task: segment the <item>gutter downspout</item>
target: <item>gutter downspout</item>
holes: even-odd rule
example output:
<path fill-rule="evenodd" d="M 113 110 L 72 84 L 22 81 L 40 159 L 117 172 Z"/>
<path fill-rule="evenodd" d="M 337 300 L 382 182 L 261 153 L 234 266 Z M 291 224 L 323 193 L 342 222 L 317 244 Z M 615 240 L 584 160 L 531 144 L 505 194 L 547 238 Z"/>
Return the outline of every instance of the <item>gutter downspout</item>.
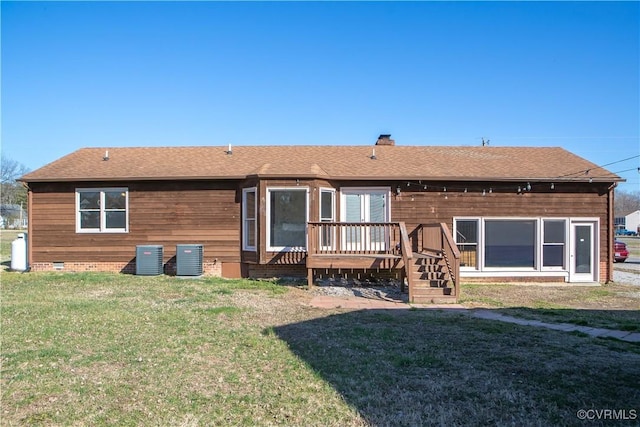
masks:
<path fill-rule="evenodd" d="M 28 223 L 27 228 L 27 271 L 31 271 L 32 255 L 32 243 L 33 239 L 32 232 L 32 215 L 33 217 L 32 208 L 33 204 L 32 200 L 33 196 L 32 190 L 27 183 L 23 183 L 27 190 L 27 219 Z"/>
<path fill-rule="evenodd" d="M 607 278 L 605 283 L 613 282 L 613 263 L 615 255 L 614 252 L 615 229 L 614 222 L 614 189 L 618 186 L 615 181 L 608 189 L 609 192 L 608 197 L 608 215 L 607 238 L 607 246 L 608 250 L 607 257 Z"/>

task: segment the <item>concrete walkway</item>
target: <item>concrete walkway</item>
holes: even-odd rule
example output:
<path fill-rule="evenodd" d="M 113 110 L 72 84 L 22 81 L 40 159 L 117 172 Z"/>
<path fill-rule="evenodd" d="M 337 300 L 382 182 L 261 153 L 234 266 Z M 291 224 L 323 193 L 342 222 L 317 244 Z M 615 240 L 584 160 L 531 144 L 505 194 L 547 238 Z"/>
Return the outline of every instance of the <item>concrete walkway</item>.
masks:
<path fill-rule="evenodd" d="M 565 323 L 549 323 L 535 320 L 531 320 L 504 315 L 497 311 L 484 310 L 474 310 L 469 313 L 472 317 L 505 322 L 528 326 L 541 327 L 549 329 L 567 332 L 581 332 L 593 337 L 600 337 L 604 338 L 609 337 L 625 341 L 637 343 L 640 342 L 640 332 L 635 332 L 623 331 L 600 328 L 596 328 Z"/>
<path fill-rule="evenodd" d="M 459 304 L 411 304 L 399 302 L 353 297 L 314 296 L 311 300 L 309 305 L 316 308 L 331 309 L 337 308 L 362 310 L 367 309 L 434 309 L 458 311 L 473 317 L 527 326 L 539 327 L 566 332 L 581 332 L 593 337 L 607 338 L 607 337 L 629 342 L 640 343 L 640 332 L 632 332 L 590 327 L 564 323 L 549 323 L 535 320 L 531 320 L 505 315 L 493 310 L 481 309 L 469 309 Z"/>

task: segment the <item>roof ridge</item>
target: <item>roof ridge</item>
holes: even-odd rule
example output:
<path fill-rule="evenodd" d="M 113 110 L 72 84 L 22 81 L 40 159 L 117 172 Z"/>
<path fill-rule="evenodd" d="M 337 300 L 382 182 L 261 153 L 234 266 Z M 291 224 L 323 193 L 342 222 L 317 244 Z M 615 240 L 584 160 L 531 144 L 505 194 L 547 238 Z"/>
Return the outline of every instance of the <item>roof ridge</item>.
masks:
<path fill-rule="evenodd" d="M 331 178 L 349 180 L 499 180 L 505 181 L 561 179 L 581 170 L 596 169 L 595 164 L 560 147 L 512 147 L 451 146 L 301 145 L 281 145 L 235 146 L 229 154 L 227 145 L 209 145 L 203 146 L 135 147 L 84 147 L 23 176 L 21 180 L 26 182 L 47 181 L 98 181 L 176 179 L 237 179 L 253 175 L 270 176 L 284 178 L 288 177 Z M 599 169 L 600 173 L 594 179 L 608 182 L 622 180 L 605 169 Z M 579 176 L 580 180 L 590 180 L 585 176 Z"/>

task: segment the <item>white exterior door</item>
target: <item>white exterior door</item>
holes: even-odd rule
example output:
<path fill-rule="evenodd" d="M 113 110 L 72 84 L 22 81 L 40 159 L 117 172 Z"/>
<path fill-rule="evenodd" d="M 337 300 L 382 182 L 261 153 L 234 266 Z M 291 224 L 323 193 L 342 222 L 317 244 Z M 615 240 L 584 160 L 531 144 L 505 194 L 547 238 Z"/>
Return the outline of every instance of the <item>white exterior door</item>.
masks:
<path fill-rule="evenodd" d="M 595 224 L 590 222 L 571 222 L 570 253 L 570 273 L 569 282 L 593 282 L 597 281 L 599 263 L 596 257 L 597 251 L 597 243 L 594 232 L 595 228 Z"/>
<path fill-rule="evenodd" d="M 349 223 L 382 223 L 389 222 L 390 213 L 389 204 L 389 189 L 362 189 L 348 188 L 341 190 L 341 221 Z M 369 250 L 385 250 L 387 246 L 385 227 L 372 225 L 364 227 L 360 226 L 346 227 L 342 234 L 342 247 L 348 250 L 364 251 Z"/>

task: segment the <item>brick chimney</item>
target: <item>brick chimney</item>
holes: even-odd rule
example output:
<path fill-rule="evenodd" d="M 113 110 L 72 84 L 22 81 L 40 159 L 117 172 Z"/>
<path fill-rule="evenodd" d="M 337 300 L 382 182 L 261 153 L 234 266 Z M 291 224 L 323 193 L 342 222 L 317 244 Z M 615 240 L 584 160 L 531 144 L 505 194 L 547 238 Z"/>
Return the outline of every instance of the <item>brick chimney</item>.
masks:
<path fill-rule="evenodd" d="M 390 138 L 391 134 L 381 134 L 377 140 L 375 145 L 393 146 L 395 145 L 395 141 L 394 140 Z"/>

